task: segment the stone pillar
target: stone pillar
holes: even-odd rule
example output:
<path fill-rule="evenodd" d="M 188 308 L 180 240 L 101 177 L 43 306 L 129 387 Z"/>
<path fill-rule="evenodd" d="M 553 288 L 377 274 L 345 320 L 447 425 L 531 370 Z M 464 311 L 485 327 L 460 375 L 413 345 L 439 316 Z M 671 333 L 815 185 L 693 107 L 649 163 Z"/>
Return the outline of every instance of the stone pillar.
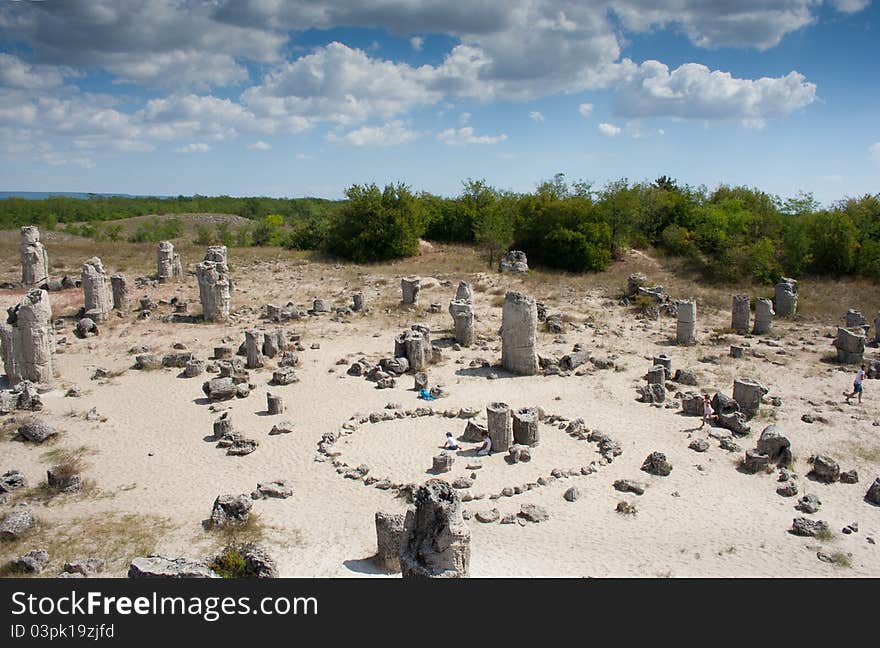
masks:
<path fill-rule="evenodd" d="M 157 246 L 157 278 L 160 283 L 165 283 L 174 276 L 174 258 L 175 256 L 173 244 L 169 241 L 160 241 Z"/>
<path fill-rule="evenodd" d="M 666 369 L 661 365 L 656 365 L 647 371 L 646 377 L 648 384 L 657 384 L 662 386 L 665 384 L 666 376 Z"/>
<path fill-rule="evenodd" d="M 225 436 L 233 434 L 233 429 L 232 420 L 228 412 L 226 412 L 218 419 L 213 422 L 213 434 L 215 440 L 219 440 Z"/>
<path fill-rule="evenodd" d="M 262 346 L 262 354 L 269 359 L 274 358 L 281 353 L 287 350 L 287 342 L 282 328 L 274 331 L 266 332 L 264 334 Z"/>
<path fill-rule="evenodd" d="M 53 358 L 53 329 L 51 323 L 52 312 L 48 294 L 45 290 L 36 289 L 28 292 L 19 304 L 10 310 L 9 323 L 0 325 L 0 335 L 4 366 L 10 384 L 15 385 L 24 380 L 36 383 L 54 383 Z"/>
<path fill-rule="evenodd" d="M 507 452 L 512 442 L 513 437 L 512 434 L 511 411 L 508 404 L 501 402 L 495 402 L 487 405 L 487 426 L 488 434 L 492 444 L 491 452 Z"/>
<path fill-rule="evenodd" d="M 379 566 L 389 571 L 400 572 L 400 551 L 405 519 L 405 514 L 375 512 L 375 522 L 377 538 L 377 549 L 376 560 Z"/>
<path fill-rule="evenodd" d="M 731 328 L 738 333 L 745 334 L 749 332 L 750 322 L 750 300 L 748 295 L 742 294 L 737 294 L 733 296 L 732 305 Z"/>
<path fill-rule="evenodd" d="M 203 316 L 206 321 L 228 321 L 229 313 L 231 299 L 230 294 L 231 284 L 226 263 L 221 261 L 204 261 L 196 265 L 196 272 L 199 289 L 200 302 L 202 306 Z"/>
<path fill-rule="evenodd" d="M 535 446 L 539 445 L 539 413 L 536 407 L 530 408 L 523 408 L 512 413 L 512 419 L 513 442 L 516 444 Z"/>
<path fill-rule="evenodd" d="M 127 311 L 130 306 L 130 299 L 126 277 L 121 274 L 115 274 L 110 277 L 112 291 L 113 305 L 113 309 L 121 311 Z"/>
<path fill-rule="evenodd" d="M 845 316 L 845 327 L 849 329 L 860 327 L 867 327 L 867 321 L 863 314 L 859 311 L 854 309 L 849 309 Z"/>
<path fill-rule="evenodd" d="M 414 305 L 418 303 L 418 296 L 420 289 L 420 277 L 406 277 L 401 279 L 402 301 L 403 305 Z"/>
<path fill-rule="evenodd" d="M 400 565 L 403 578 L 460 578 L 469 576 L 470 548 L 470 532 L 463 518 L 460 499 L 451 485 L 441 479 L 431 479 L 416 490 L 415 497 L 415 508 L 407 511 L 400 546 Z"/>
<path fill-rule="evenodd" d="M 226 246 L 209 246 L 206 251 L 204 261 L 209 261 L 221 263 L 228 265 L 228 251 Z"/>
<path fill-rule="evenodd" d="M 455 297 L 455 301 L 460 301 L 471 302 L 473 299 L 473 291 L 470 283 L 461 280 L 458 286 Z"/>
<path fill-rule="evenodd" d="M 838 326 L 837 335 L 833 343 L 837 351 L 837 361 L 841 363 L 850 364 L 858 364 L 863 361 L 866 342 L 866 337 L 863 332 L 863 329 L 859 328 L 852 330 Z"/>
<path fill-rule="evenodd" d="M 771 299 L 759 298 L 756 301 L 756 306 L 753 333 L 758 334 L 766 334 L 771 332 L 772 328 L 773 317 L 775 314 Z"/>
<path fill-rule="evenodd" d="M 696 305 L 695 301 L 676 301 L 677 324 L 676 335 L 676 342 L 680 344 L 692 345 L 696 343 L 695 329 L 696 327 Z"/>
<path fill-rule="evenodd" d="M 255 330 L 247 330 L 245 333 L 245 347 L 247 356 L 246 365 L 246 369 L 252 369 L 259 368 L 264 366 L 264 357 L 261 350 L 261 335 L 259 331 Z"/>
<path fill-rule="evenodd" d="M 175 253 L 173 256 L 172 265 L 172 275 L 174 279 L 178 281 L 182 280 L 183 276 L 183 272 L 182 267 L 181 258 L 179 253 Z"/>
<path fill-rule="evenodd" d="M 735 379 L 733 389 L 733 398 L 739 406 L 740 411 L 750 418 L 754 417 L 758 412 L 762 397 L 768 393 L 768 389 L 756 381 L 748 378 L 742 379 Z"/>
<path fill-rule="evenodd" d="M 628 276 L 627 289 L 627 296 L 632 297 L 636 296 L 640 287 L 647 285 L 647 276 L 641 273 L 635 273 Z"/>
<path fill-rule="evenodd" d="M 363 292 L 359 292 L 361 291 L 352 294 L 352 310 L 357 312 L 358 311 L 363 311 L 365 304 L 365 300 Z"/>
<path fill-rule="evenodd" d="M 85 310 L 85 316 L 90 318 L 96 322 L 104 321 L 112 309 L 112 292 L 109 279 L 104 269 L 101 259 L 94 256 L 83 265 L 82 274 L 82 286 L 84 294 Z"/>
<path fill-rule="evenodd" d="M 20 234 L 20 254 L 22 277 L 22 283 L 25 288 L 41 285 L 48 281 L 48 274 L 49 268 L 46 250 L 40 241 L 40 234 L 37 226 L 22 226 Z"/>
<path fill-rule="evenodd" d="M 671 378 L 673 374 L 672 369 L 672 360 L 665 352 L 652 356 L 652 366 L 655 367 L 658 365 L 664 367 L 666 379 Z"/>
<path fill-rule="evenodd" d="M 417 372 L 424 370 L 430 360 L 430 347 L 426 350 L 426 345 L 421 334 L 414 331 L 406 333 L 405 344 L 405 357 L 408 359 L 410 370 Z"/>
<path fill-rule="evenodd" d="M 797 282 L 795 279 L 782 277 L 775 287 L 775 300 L 774 309 L 775 313 L 780 316 L 793 316 L 796 314 L 798 295 Z"/>
<path fill-rule="evenodd" d="M 473 343 L 474 337 L 474 318 L 472 306 L 470 302 L 456 299 L 449 303 L 449 311 L 452 316 L 454 325 L 456 342 L 463 346 L 468 347 Z"/>
<path fill-rule="evenodd" d="M 537 309 L 534 299 L 518 292 L 511 292 L 506 293 L 502 314 L 502 364 L 505 370 L 518 375 L 535 375 L 538 371 L 538 360 L 536 350 L 537 326 Z"/>
<path fill-rule="evenodd" d="M 284 412 L 284 405 L 282 397 L 267 392 L 267 410 L 270 415 L 277 415 Z"/>

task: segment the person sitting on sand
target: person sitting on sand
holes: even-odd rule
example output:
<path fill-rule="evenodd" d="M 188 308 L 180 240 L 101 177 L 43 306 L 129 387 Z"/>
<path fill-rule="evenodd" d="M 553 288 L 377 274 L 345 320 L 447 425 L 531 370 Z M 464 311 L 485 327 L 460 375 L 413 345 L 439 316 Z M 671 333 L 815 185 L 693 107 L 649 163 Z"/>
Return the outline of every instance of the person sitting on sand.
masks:
<path fill-rule="evenodd" d="M 701 429 L 708 421 L 711 425 L 713 420 L 717 420 L 718 416 L 717 415 L 712 407 L 710 399 L 708 394 L 704 394 L 703 401 L 703 406 L 704 412 L 701 425 Z"/>
<path fill-rule="evenodd" d="M 481 445 L 477 450 L 476 455 L 479 456 L 485 456 L 490 453 L 492 444 L 491 439 L 488 435 L 488 432 L 484 431 L 481 434 L 483 441 Z"/>
<path fill-rule="evenodd" d="M 456 450 L 460 448 L 457 442 L 454 438 L 453 433 L 448 431 L 446 434 L 446 440 L 444 446 L 443 444 L 443 449 L 447 449 Z"/>
<path fill-rule="evenodd" d="M 865 372 L 866 365 L 862 364 L 860 368 L 857 372 L 853 384 L 853 392 L 849 394 L 843 393 L 848 403 L 851 398 L 857 395 L 858 397 L 858 403 L 861 405 L 863 389 L 862 383 L 866 375 L 866 370 Z"/>

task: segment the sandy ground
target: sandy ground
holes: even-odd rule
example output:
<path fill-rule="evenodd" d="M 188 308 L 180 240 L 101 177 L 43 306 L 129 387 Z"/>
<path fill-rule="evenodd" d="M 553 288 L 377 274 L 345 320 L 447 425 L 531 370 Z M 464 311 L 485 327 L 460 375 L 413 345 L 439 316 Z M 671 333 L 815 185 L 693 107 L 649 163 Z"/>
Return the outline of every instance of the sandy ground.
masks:
<path fill-rule="evenodd" d="M 390 356 L 395 334 L 417 321 L 429 324 L 436 340 L 448 335 L 452 321 L 445 309 L 460 278 L 474 282 L 479 345 L 459 352 L 445 349 L 443 363 L 430 367 L 430 383 L 444 385 L 450 396 L 431 403 L 436 409 L 484 408 L 488 402 L 503 401 L 515 408 L 537 405 L 607 433 L 623 446 L 623 454 L 591 475 L 567 478 L 514 497 L 489 500 L 488 495 L 548 475 L 553 468 L 576 468 L 601 459 L 594 444 L 574 439 L 545 423 L 531 463 L 511 466 L 499 454 L 485 459 L 470 493 L 488 496 L 463 505 L 471 513 L 495 507 L 503 514 L 516 513 L 523 503 L 537 503 L 549 510 L 550 520 L 537 524 L 483 524 L 471 519 L 471 576 L 679 576 L 880 576 L 880 549 L 866 538 L 880 538 L 880 509 L 862 501 L 868 486 L 880 473 L 880 413 L 874 380 L 867 383 L 863 405 L 846 405 L 840 394 L 850 386 L 852 370 L 820 361 L 834 350 L 826 336 L 836 325 L 778 321 L 769 339 L 728 334 L 729 313 L 698 307 L 698 346 L 673 346 L 675 319 L 641 320 L 598 287 L 592 292 L 534 283 L 530 277 L 437 273 L 420 295 L 420 307 L 408 313 L 399 308 L 399 277 L 355 273 L 317 262 L 298 265 L 236 259 L 232 250 L 235 321 L 230 325 L 162 323 L 171 306 L 163 304 L 152 320 L 138 320 L 134 313 L 112 319 L 95 339 L 77 340 L 68 319 L 57 361 L 59 388 L 45 395 L 43 417 L 61 430 L 58 440 L 40 447 L 14 440 L 7 430 L 0 440 L 0 471 L 22 469 L 33 487 L 43 481 L 54 449 L 82 451 L 89 486 L 83 493 L 33 500 L 41 525 L 40 537 L 0 546 L 3 560 L 46 544 L 53 560 L 45 575 L 57 575 L 64 560 L 94 555 L 108 559 L 109 574 L 123 576 L 132 557 L 148 549 L 170 556 L 207 556 L 221 541 L 201 526 L 217 494 L 251 492 L 259 482 L 282 478 L 292 481 L 295 493 L 289 499 L 256 501 L 254 511 L 283 577 L 383 576 L 370 559 L 376 549 L 374 512 L 405 510 L 405 499 L 342 477 L 330 463 L 314 460 L 321 434 L 337 429 L 354 414 L 380 411 L 391 401 L 408 410 L 422 405 L 405 375 L 395 389 L 379 390 L 365 379 L 348 376 L 339 361 Z M 750 448 L 765 425 L 776 422 L 791 440 L 801 492 L 818 494 L 823 508 L 813 517 L 829 521 L 835 537 L 821 541 L 789 534 L 797 500 L 776 494 L 776 474 L 747 475 L 736 470 L 741 454 L 724 452 L 713 438 L 705 454 L 687 448 L 693 437 L 709 437 L 697 419 L 635 401 L 652 355 L 662 351 L 673 357 L 673 367 L 696 370 L 701 391 L 731 393 L 734 377 L 755 377 L 783 400 L 780 407 L 765 404 L 740 446 Z M 129 348 L 140 344 L 164 354 L 178 341 L 204 359 L 228 336 L 236 347 L 252 325 L 302 334 L 298 384 L 270 388 L 272 364 L 250 374 L 258 387 L 248 398 L 225 403 L 237 428 L 261 443 L 254 454 L 230 458 L 210 440 L 212 422 L 218 415 L 204 400 L 200 385 L 211 375 L 186 380 L 176 368 L 144 373 L 133 369 Z M 488 378 L 468 366 L 474 358 L 500 362 L 500 301 L 505 289 L 522 290 L 573 318 L 564 336 L 539 332 L 540 351 L 562 355 L 578 342 L 598 355 L 616 356 L 617 370 L 592 371 L 586 375 Z M 365 425 L 336 445 L 347 465 L 368 464 L 372 474 L 398 482 L 423 481 L 447 429 L 460 435 L 466 421 L 435 416 Z M 364 289 L 371 311 L 346 323 L 331 322 L 328 314 L 273 326 L 258 320 L 258 308 L 266 303 L 307 305 L 317 296 L 342 306 L 353 290 Z M 827 453 L 860 475 L 859 484 L 819 484 L 807 478 L 807 459 L 815 452 Z M 195 277 L 148 290 L 155 300 L 185 297 L 199 310 Z M 639 469 L 651 451 L 663 451 L 675 467 L 669 477 L 650 476 Z M 647 483 L 643 496 L 619 493 L 611 485 L 623 477 Z M 266 390 L 283 395 L 288 411 L 278 417 L 266 414 Z M 728 358 L 730 343 L 745 343 L 765 357 Z M 448 479 L 466 474 L 471 445 L 465 444 Z M 850 554 L 848 567 L 818 561 L 818 552 Z M 268 436 L 274 421 L 293 420 L 294 434 Z M 625 516 L 614 511 L 621 499 L 634 503 L 638 513 Z M 82 302 L 79 290 L 52 295 L 52 300 Z M 91 380 L 97 367 L 123 372 L 109 379 Z M 564 501 L 563 492 L 573 485 L 581 492 L 577 502 Z M 80 385 L 82 398 L 64 397 L 66 386 Z M 799 419 L 808 411 L 828 421 L 806 424 Z M 94 406 L 104 421 L 87 422 L 83 415 Z M 840 529 L 856 521 L 859 532 L 845 536 Z M 432 301 L 443 305 L 439 315 L 425 312 Z M 18 300 L 16 293 L 2 295 L 4 308 Z M 425 276 L 431 272 L 430 253 L 424 257 Z"/>

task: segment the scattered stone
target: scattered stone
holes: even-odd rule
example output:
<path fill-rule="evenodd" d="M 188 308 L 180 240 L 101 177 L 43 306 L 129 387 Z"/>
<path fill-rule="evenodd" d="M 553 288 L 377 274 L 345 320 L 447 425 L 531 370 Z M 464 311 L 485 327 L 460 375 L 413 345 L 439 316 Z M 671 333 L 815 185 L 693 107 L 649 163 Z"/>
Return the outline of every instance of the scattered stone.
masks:
<path fill-rule="evenodd" d="M 31 419 L 20 426 L 17 431 L 20 437 L 27 441 L 40 444 L 44 442 L 49 438 L 57 435 L 57 430 L 53 427 L 44 421 L 36 419 Z"/>
<path fill-rule="evenodd" d="M 692 440 L 688 447 L 694 451 L 702 453 L 707 451 L 709 447 L 709 443 L 706 439 L 698 438 L 693 440 Z"/>
<path fill-rule="evenodd" d="M 537 523 L 549 520 L 549 513 L 545 508 L 535 504 L 523 504 L 517 516 L 530 522 Z"/>
<path fill-rule="evenodd" d="M 793 535 L 812 537 L 828 531 L 829 527 L 825 521 L 812 519 L 803 517 L 798 517 L 793 520 L 792 527 L 790 531 Z"/>
<path fill-rule="evenodd" d="M 25 504 L 19 504 L 12 509 L 0 522 L 0 540 L 16 540 L 20 538 L 29 531 L 35 522 L 35 519 L 29 507 Z"/>
<path fill-rule="evenodd" d="M 187 558 L 169 558 L 156 554 L 152 554 L 146 557 L 139 557 L 132 560 L 128 573 L 128 578 L 220 578 L 208 565 L 207 561 Z"/>
<path fill-rule="evenodd" d="M 653 475 L 664 476 L 668 476 L 671 472 L 673 467 L 671 463 L 667 461 L 666 455 L 660 452 L 653 452 L 647 456 L 641 467 L 641 470 Z"/>
<path fill-rule="evenodd" d="M 807 474 L 818 481 L 825 483 L 832 483 L 840 479 L 840 468 L 838 463 L 828 456 L 820 454 L 812 456 L 809 461 L 812 466 L 812 470 Z"/>
<path fill-rule="evenodd" d="M 11 560 L 9 564 L 13 571 L 26 573 L 41 573 L 45 567 L 49 562 L 49 554 L 44 550 L 33 550 L 15 559 Z"/>
<path fill-rule="evenodd" d="M 225 494 L 217 497 L 213 505 L 210 519 L 213 526 L 224 526 L 230 523 L 238 523 L 247 521 L 253 504 L 250 496 L 246 494 L 236 495 Z"/>
<path fill-rule="evenodd" d="M 563 496 L 566 501 L 570 502 L 574 502 L 579 498 L 580 494 L 578 488 L 573 486 L 566 490 Z"/>
<path fill-rule="evenodd" d="M 285 499 L 293 495 L 293 488 L 288 481 L 282 479 L 264 483 L 258 483 L 257 487 L 251 494 L 251 498 L 255 500 L 271 498 Z"/>
<path fill-rule="evenodd" d="M 817 495 L 812 494 L 807 494 L 800 498 L 796 508 L 808 514 L 814 514 L 820 509 L 821 503 Z"/>
<path fill-rule="evenodd" d="M 639 495 L 643 495 L 645 491 L 645 484 L 633 480 L 625 479 L 614 481 L 614 488 L 619 491 L 624 492 L 630 492 Z"/>

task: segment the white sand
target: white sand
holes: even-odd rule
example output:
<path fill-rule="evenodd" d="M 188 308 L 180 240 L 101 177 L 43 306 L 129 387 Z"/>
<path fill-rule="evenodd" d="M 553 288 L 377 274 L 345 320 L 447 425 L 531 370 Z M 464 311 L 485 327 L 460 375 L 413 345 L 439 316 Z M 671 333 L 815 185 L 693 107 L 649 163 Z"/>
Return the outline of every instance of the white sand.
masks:
<path fill-rule="evenodd" d="M 598 354 L 617 354 L 622 371 L 597 371 L 587 376 L 498 378 L 459 374 L 473 358 L 500 361 L 500 312 L 490 292 L 476 293 L 477 333 L 490 339 L 490 350 L 444 351 L 445 362 L 430 369 L 431 384 L 444 384 L 450 396 L 429 404 L 442 411 L 503 401 L 515 408 L 538 405 L 608 433 L 623 446 L 624 454 L 589 476 L 571 477 L 515 497 L 465 503 L 471 513 L 497 506 L 502 515 L 517 512 L 524 502 L 547 507 L 550 521 L 523 526 L 470 522 L 472 576 L 880 576 L 880 550 L 865 537 L 880 538 L 880 509 L 863 502 L 865 491 L 880 471 L 877 461 L 860 458 L 854 447 L 880 449 L 877 383 L 869 380 L 862 406 L 842 404 L 841 392 L 851 384 L 851 372 L 818 361 L 833 348 L 823 335 L 832 327 L 778 322 L 775 331 L 786 356 L 752 338 L 747 341 L 767 358 L 727 359 L 728 346 L 743 337 L 727 334 L 712 345 L 712 328 L 729 326 L 729 313 L 698 312 L 700 345 L 690 348 L 668 346 L 675 319 L 644 322 L 598 293 L 548 301 L 549 311 L 592 312 L 597 327 L 567 332 L 559 345 L 546 331 L 539 334 L 541 349 L 560 355 L 579 342 Z M 295 489 L 291 499 L 256 501 L 254 511 L 269 530 L 267 543 L 284 576 L 352 576 L 377 574 L 369 558 L 376 551 L 373 512 L 406 508 L 401 498 L 340 476 L 329 462 L 314 462 L 321 434 L 339 428 L 352 414 L 382 410 L 389 401 L 409 409 L 422 406 L 407 375 L 394 390 L 379 390 L 363 378 L 348 377 L 337 359 L 390 355 L 394 337 L 408 322 L 427 321 L 438 339 L 452 322 L 445 309 L 460 276 L 438 276 L 454 283 L 422 290 L 421 306 L 440 301 L 445 311 L 435 315 L 356 315 L 348 326 L 323 316 L 277 326 L 304 335 L 298 384 L 270 388 L 271 367 L 251 373 L 258 388 L 246 399 L 226 402 L 237 428 L 261 444 L 247 457 L 228 457 L 208 439 L 215 414 L 202 402 L 201 382 L 211 377 L 179 378 L 177 368 L 151 372 L 129 371 L 108 381 L 90 381 L 94 368 L 123 369 L 131 366 L 130 346 L 143 343 L 163 354 L 178 340 L 204 359 L 226 334 L 236 348 L 263 303 L 308 303 L 314 295 L 346 303 L 350 292 L 365 285 L 371 305 L 399 298 L 399 279 L 389 276 L 387 285 L 348 280 L 317 263 L 292 270 L 268 264 L 235 267 L 233 307 L 251 306 L 255 311 L 231 326 L 171 324 L 127 318 L 112 321 L 97 338 L 78 340 L 69 333 L 65 353 L 57 356 L 61 383 L 81 385 L 81 399 L 65 398 L 61 389 L 46 395 L 44 417 L 63 431 L 55 447 L 90 447 L 85 474 L 99 493 L 63 496 L 49 506 L 38 506 L 38 516 L 48 528 L 64 529 L 85 518 L 116 512 L 168 518 L 156 550 L 167 555 L 205 555 L 217 540 L 200 526 L 217 494 L 251 492 L 259 481 L 288 478 Z M 751 435 L 738 443 L 751 448 L 763 426 L 776 421 L 792 441 L 801 493 L 817 493 L 823 504 L 815 518 L 827 520 L 837 536 L 827 542 L 788 534 L 798 499 L 776 495 L 776 474 L 744 475 L 735 468 L 740 455 L 726 452 L 712 438 L 706 454 L 687 449 L 700 420 L 637 402 L 635 391 L 655 352 L 669 352 L 675 367 L 697 370 L 702 391 L 731 393 L 733 376 L 754 376 L 784 400 L 780 408 L 764 405 Z M 373 475 L 401 482 L 424 480 L 448 429 L 459 435 L 467 422 L 435 416 L 365 425 L 336 445 L 348 465 L 368 464 Z M 471 492 L 489 494 L 548 475 L 553 468 L 577 468 L 599 459 L 595 444 L 575 439 L 544 423 L 532 463 L 510 466 L 498 454 L 484 459 Z M 33 485 L 45 478 L 47 448 L 0 440 L 0 470 L 21 469 Z M 813 452 L 825 452 L 860 474 L 860 484 L 819 484 L 807 479 L 807 460 Z M 663 451 L 675 467 L 670 477 L 653 477 L 638 469 L 650 451 Z M 198 309 L 196 281 L 190 276 L 185 286 L 166 285 L 150 291 L 155 299 L 185 294 Z M 644 496 L 618 493 L 611 484 L 622 477 L 648 483 Z M 827 564 L 815 557 L 817 550 L 851 553 L 851 569 Z M 266 416 L 266 389 L 284 396 L 288 411 L 277 417 Z M 491 285 L 532 291 L 528 278 L 489 275 Z M 289 419 L 296 425 L 293 435 L 268 436 L 274 422 Z M 124 575 L 130 555 L 108 555 L 112 575 Z M 462 451 L 447 479 L 467 474 L 468 451 Z M 614 511 L 621 499 L 636 503 L 638 514 L 626 517 Z M 805 424 L 799 419 L 806 411 L 826 417 L 830 423 Z M 570 485 L 579 487 L 581 498 L 570 504 L 561 496 Z M 81 415 L 94 406 L 106 422 L 86 422 Z M 846 537 L 839 530 L 857 520 L 860 532 Z M 698 357 L 721 355 L 719 365 L 700 363 Z"/>

